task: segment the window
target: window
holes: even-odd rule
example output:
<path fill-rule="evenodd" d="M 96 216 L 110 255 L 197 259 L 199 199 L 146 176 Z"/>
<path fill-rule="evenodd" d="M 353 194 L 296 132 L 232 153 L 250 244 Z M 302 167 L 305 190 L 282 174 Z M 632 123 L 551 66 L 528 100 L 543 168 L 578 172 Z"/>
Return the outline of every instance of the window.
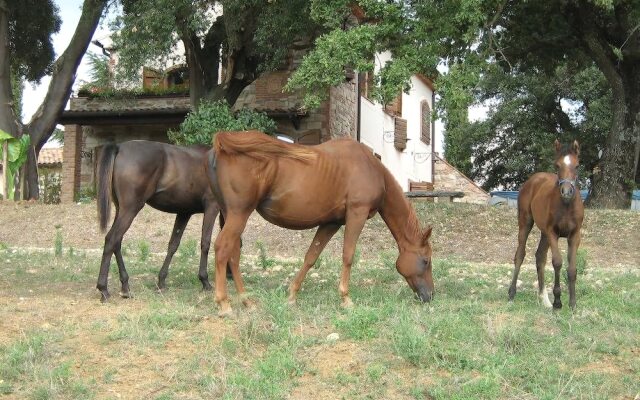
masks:
<path fill-rule="evenodd" d="M 426 99 L 421 102 L 421 141 L 429 146 L 431 143 L 431 110 Z"/>

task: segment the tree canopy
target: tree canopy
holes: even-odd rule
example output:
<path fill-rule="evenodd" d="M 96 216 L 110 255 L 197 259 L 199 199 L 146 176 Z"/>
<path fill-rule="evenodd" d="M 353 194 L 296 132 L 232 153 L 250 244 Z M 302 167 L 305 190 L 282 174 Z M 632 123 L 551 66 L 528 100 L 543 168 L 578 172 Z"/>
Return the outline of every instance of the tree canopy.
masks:
<path fill-rule="evenodd" d="M 533 170 L 546 169 L 552 141 L 556 137 L 581 140 L 585 176 L 590 177 L 593 206 L 627 207 L 631 189 L 639 182 L 640 147 L 640 0 L 576 0 L 523 2 L 503 0 L 418 1 L 342 0 L 248 0 L 120 0 L 122 7 L 115 43 L 123 68 L 131 70 L 169 55 L 179 41 L 184 45 L 189 74 L 192 105 L 197 106 L 202 98 L 223 99 L 232 105 L 242 90 L 262 72 L 279 67 L 291 49 L 311 49 L 287 87 L 305 90 L 307 105 L 316 106 L 330 86 L 343 81 L 345 68 L 372 71 L 375 54 L 390 50 L 393 58 L 376 74 L 377 98 L 386 103 L 401 90 L 407 90 L 411 75 L 418 73 L 434 78 L 441 97 L 437 111 L 446 124 L 446 158 L 488 187 L 517 187 Z M 28 131 L 37 150 L 55 127 L 55 117 L 68 97 L 72 77 L 107 1 L 84 0 L 82 18 L 66 53 L 54 62 L 49 37 L 60 26 L 56 8 L 52 0 L 14 2 L 0 1 L 0 39 L 9 46 L 0 47 L 0 128 L 16 136 L 19 131 Z M 16 123 L 15 111 L 11 106 L 11 75 L 36 80 L 49 71 L 55 76 L 38 118 L 25 125 Z M 485 121 L 468 122 L 468 109 L 473 104 L 488 105 L 488 115 Z"/>
<path fill-rule="evenodd" d="M 224 99 L 232 106 L 244 88 L 256 79 L 261 72 L 274 69 L 282 64 L 292 47 L 303 45 L 316 35 L 317 26 L 310 17 L 310 2 L 306 0 L 283 0 L 268 2 L 257 0 L 247 1 L 241 0 L 206 1 L 198 0 L 122 0 L 123 12 L 114 25 L 118 32 L 114 37 L 114 43 L 119 55 L 120 72 L 136 73 L 140 66 L 170 59 L 174 54 L 179 41 L 184 45 L 189 74 L 192 105 L 197 106 L 201 98 L 217 100 Z M 220 63 L 222 63 L 226 72 L 218 85 Z"/>
<path fill-rule="evenodd" d="M 376 79 L 381 86 L 377 97 L 385 102 L 406 88 L 411 74 L 420 73 L 436 77 L 437 89 L 442 96 L 437 110 L 445 123 L 446 157 L 456 165 L 489 187 L 517 187 L 534 170 L 544 169 L 554 137 L 581 139 L 587 174 L 591 174 L 592 206 L 628 207 L 631 190 L 638 181 L 638 164 L 640 145 L 640 0 L 579 0 L 522 2 L 502 0 L 420 1 L 391 1 L 362 0 L 356 3 L 361 9 L 362 23 L 351 30 L 333 26 L 331 31 L 318 38 L 315 48 L 306 58 L 289 84 L 290 88 L 307 89 L 309 104 L 316 104 L 322 88 L 334 83 L 339 71 L 346 66 L 367 69 L 372 69 L 371 61 L 375 52 L 390 51 L 394 58 L 382 68 Z M 322 7 L 316 18 L 326 26 L 333 16 L 340 15 L 353 6 L 352 2 L 335 0 Z M 467 109 L 474 104 L 489 104 L 488 120 L 479 123 L 469 123 Z M 435 67 L 439 65 L 444 72 L 438 76 Z M 575 107 L 562 107 L 563 102 Z"/>

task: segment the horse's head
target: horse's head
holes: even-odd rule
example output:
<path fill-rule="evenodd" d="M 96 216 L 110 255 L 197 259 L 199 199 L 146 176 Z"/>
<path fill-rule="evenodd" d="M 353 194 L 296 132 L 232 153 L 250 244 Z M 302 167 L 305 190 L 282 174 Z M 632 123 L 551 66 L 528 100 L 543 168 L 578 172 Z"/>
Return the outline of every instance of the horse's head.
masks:
<path fill-rule="evenodd" d="M 576 185 L 577 177 L 577 169 L 579 162 L 579 146 L 578 142 L 574 140 L 570 146 L 562 146 L 556 138 L 555 145 L 556 156 L 555 165 L 558 177 L 558 184 L 562 200 L 567 203 L 574 199 L 577 189 Z"/>
<path fill-rule="evenodd" d="M 431 259 L 432 252 L 429 240 L 431 234 L 432 228 L 428 227 L 421 235 L 419 244 L 417 248 L 405 249 L 401 250 L 396 263 L 396 267 L 399 273 L 404 277 L 411 288 L 423 302 L 427 302 L 432 299 L 434 290 Z"/>

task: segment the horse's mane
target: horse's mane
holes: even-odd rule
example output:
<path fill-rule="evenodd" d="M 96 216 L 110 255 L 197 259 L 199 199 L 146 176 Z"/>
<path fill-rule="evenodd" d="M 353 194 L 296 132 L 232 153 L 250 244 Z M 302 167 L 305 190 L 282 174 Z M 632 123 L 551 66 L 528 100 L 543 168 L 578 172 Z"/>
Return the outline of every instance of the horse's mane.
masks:
<path fill-rule="evenodd" d="M 220 132 L 216 134 L 213 143 L 214 148 L 216 152 L 231 155 L 243 154 L 255 158 L 264 159 L 276 157 L 285 157 L 307 162 L 314 160 L 317 155 L 313 149 L 297 144 L 289 144 L 274 138 L 262 132 L 253 130 L 255 131 L 237 132 Z"/>

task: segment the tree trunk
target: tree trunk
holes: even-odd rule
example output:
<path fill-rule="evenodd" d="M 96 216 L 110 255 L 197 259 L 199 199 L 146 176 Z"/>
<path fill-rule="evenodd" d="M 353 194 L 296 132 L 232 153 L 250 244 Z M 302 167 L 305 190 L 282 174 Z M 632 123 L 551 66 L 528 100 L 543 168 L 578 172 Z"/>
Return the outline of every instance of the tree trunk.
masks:
<path fill-rule="evenodd" d="M 634 162 L 637 142 L 640 138 L 639 116 L 640 112 L 640 43 L 637 37 L 637 27 L 628 18 L 632 15 L 623 1 L 615 6 L 615 18 L 610 18 L 599 8 L 590 3 L 583 3 L 572 11 L 578 17 L 579 32 L 586 52 L 602 72 L 612 88 L 612 122 L 600 164 L 600 172 L 594 175 L 589 205 L 598 208 L 629 208 L 636 174 Z M 600 24 L 611 24 L 602 30 Z M 619 55 L 614 52 L 613 48 L 618 48 Z M 603 31 L 608 31 L 609 35 L 604 35 Z M 620 48 L 617 43 L 624 43 Z"/>
<path fill-rule="evenodd" d="M 638 106 L 640 102 L 640 93 L 627 93 L 631 98 L 619 98 L 614 91 L 613 109 L 613 118 L 612 125 L 603 154 L 600 165 L 600 172 L 594 176 L 592 192 L 590 196 L 589 205 L 595 208 L 621 208 L 626 209 L 630 207 L 631 195 L 635 182 L 636 168 L 635 161 L 637 144 L 640 137 L 640 111 Z"/>
<path fill-rule="evenodd" d="M 35 148 L 36 152 L 30 152 L 27 161 L 27 192 L 25 198 L 32 199 L 39 199 L 39 187 L 37 169 L 37 155 L 44 144 L 54 131 L 57 121 L 69 98 L 77 69 L 96 29 L 103 11 L 107 4 L 107 0 L 83 0 L 82 13 L 71 41 L 62 55 L 55 61 L 51 78 L 51 82 L 44 100 L 28 124 L 24 128 L 24 132 L 30 135 L 32 144 Z"/>
<path fill-rule="evenodd" d="M 20 131 L 19 122 L 16 117 L 13 105 L 13 98 L 9 48 L 9 31 L 8 8 L 5 0 L 0 0 L 0 128 L 14 137 L 18 137 Z"/>

